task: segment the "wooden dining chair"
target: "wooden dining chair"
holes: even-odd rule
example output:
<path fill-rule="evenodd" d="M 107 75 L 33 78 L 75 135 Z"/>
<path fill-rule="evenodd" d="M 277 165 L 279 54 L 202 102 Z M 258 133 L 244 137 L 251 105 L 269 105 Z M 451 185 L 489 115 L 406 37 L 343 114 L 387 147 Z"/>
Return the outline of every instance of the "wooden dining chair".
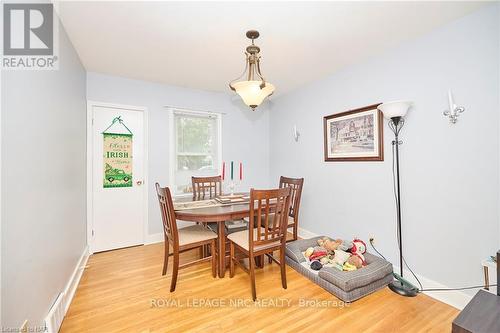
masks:
<path fill-rule="evenodd" d="M 218 176 L 198 177 L 192 176 L 192 186 L 193 198 L 197 200 L 210 199 L 214 198 L 217 196 L 222 195 L 222 178 L 220 175 Z M 210 250 L 208 246 L 203 246 L 200 250 L 200 256 L 204 257 L 210 254 Z M 217 232 L 217 223 L 210 223 L 206 224 L 212 231 Z"/>
<path fill-rule="evenodd" d="M 272 256 L 270 258 L 280 265 L 282 288 L 287 289 L 286 278 L 285 257 L 286 229 L 288 225 L 288 220 L 290 201 L 290 194 L 291 190 L 288 186 L 283 188 L 268 190 L 257 190 L 251 189 L 250 194 L 250 210 L 249 229 L 228 235 L 230 243 L 230 278 L 234 277 L 235 269 L 235 263 L 250 275 L 252 295 L 254 302 L 256 299 L 255 270 L 255 259 L 264 255 L 279 251 L 279 261 Z M 249 267 L 248 268 L 236 257 L 236 249 L 244 258 L 248 258 Z"/>
<path fill-rule="evenodd" d="M 216 197 L 214 196 L 222 195 L 222 180 L 221 176 L 201 177 L 196 177 L 192 176 L 192 185 L 193 197 L 196 199 L 208 199 Z"/>
<path fill-rule="evenodd" d="M 158 197 L 163 224 L 164 242 L 164 259 L 162 275 L 166 274 L 170 254 L 169 250 L 170 244 L 173 248 L 173 270 L 171 282 L 170 292 L 175 291 L 178 273 L 178 270 L 192 265 L 206 261 L 211 261 L 213 278 L 216 276 L 216 267 L 215 246 L 217 234 L 208 229 L 202 225 L 194 225 L 181 228 L 177 228 L 174 208 L 171 193 L 168 187 L 162 188 L 157 182 L 155 185 Z M 183 252 L 205 246 L 210 245 L 212 256 L 204 257 L 200 259 L 179 265 L 179 254 Z"/>
<path fill-rule="evenodd" d="M 283 188 L 288 187 L 291 189 L 290 198 L 290 208 L 288 220 L 288 228 L 293 228 L 293 238 L 288 241 L 293 241 L 298 239 L 298 231 L 299 213 L 301 198 L 302 191 L 304 180 L 304 178 L 291 178 L 280 176 L 279 188 Z"/>

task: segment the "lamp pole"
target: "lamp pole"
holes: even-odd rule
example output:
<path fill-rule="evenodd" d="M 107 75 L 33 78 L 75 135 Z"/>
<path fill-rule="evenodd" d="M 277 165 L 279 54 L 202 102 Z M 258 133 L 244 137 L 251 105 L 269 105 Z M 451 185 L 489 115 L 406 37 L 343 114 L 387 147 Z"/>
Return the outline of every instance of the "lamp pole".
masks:
<path fill-rule="evenodd" d="M 395 138 L 392 142 L 395 151 L 394 154 L 396 168 L 395 169 L 396 195 L 397 221 L 397 231 L 399 254 L 400 274 L 399 278 L 396 274 L 396 280 L 395 280 L 389 284 L 389 288 L 393 291 L 403 296 L 412 297 L 417 295 L 417 288 L 407 281 L 403 279 L 403 262 L 402 231 L 401 204 L 400 177 L 399 154 L 399 146 L 403 143 L 399 139 L 399 133 L 404 124 L 404 118 L 401 116 L 395 116 L 390 119 L 389 126 L 394 133 Z"/>
<path fill-rule="evenodd" d="M 402 243 L 401 220 L 401 205 L 400 182 L 399 154 L 399 145 L 403 142 L 399 142 L 399 132 L 403 125 L 405 121 L 401 122 L 402 117 L 394 117 L 390 120 L 394 123 L 395 132 L 394 130 L 395 139 L 392 143 L 395 147 L 396 173 L 397 195 L 397 203 L 396 201 L 397 209 L 397 222 L 398 226 L 397 230 L 398 234 L 398 242 L 400 261 L 400 276 L 403 277 L 403 264 Z M 401 127 L 398 125 L 401 124 Z"/>

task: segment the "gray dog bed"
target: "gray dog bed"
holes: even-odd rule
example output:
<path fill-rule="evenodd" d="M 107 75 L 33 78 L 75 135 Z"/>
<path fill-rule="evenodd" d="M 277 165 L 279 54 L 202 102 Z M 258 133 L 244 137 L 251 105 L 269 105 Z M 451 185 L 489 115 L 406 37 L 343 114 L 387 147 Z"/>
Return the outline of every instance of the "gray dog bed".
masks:
<path fill-rule="evenodd" d="M 286 244 L 286 260 L 287 264 L 306 277 L 340 299 L 346 302 L 352 302 L 378 290 L 388 285 L 393 279 L 393 271 L 392 264 L 383 259 L 368 253 L 364 254 L 367 265 L 364 267 L 354 271 L 341 271 L 335 268 L 329 267 L 324 267 L 317 271 L 311 270 L 306 263 L 303 253 L 307 248 L 317 246 L 317 240 L 325 236 L 320 236 L 315 238 L 299 240 Z"/>

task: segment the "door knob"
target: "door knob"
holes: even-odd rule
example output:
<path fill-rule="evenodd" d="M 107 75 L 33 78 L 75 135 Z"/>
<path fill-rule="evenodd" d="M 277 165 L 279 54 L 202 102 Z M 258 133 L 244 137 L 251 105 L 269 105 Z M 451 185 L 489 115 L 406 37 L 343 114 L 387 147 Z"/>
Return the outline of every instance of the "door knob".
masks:
<path fill-rule="evenodd" d="M 142 182 L 144 181 L 140 180 L 135 183 L 139 186 L 140 186 L 144 183 Z"/>

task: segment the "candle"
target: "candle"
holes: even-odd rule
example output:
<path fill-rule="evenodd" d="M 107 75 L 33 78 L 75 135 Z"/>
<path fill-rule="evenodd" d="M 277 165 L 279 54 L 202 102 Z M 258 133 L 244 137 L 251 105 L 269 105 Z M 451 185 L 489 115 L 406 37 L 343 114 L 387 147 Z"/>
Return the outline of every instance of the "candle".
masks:
<path fill-rule="evenodd" d="M 231 180 L 235 179 L 234 178 L 234 175 L 233 170 L 234 172 L 233 163 L 235 162 L 231 161 Z"/>
<path fill-rule="evenodd" d="M 225 162 L 223 162 L 222 167 L 222 179 L 224 182 L 225 176 Z"/>
<path fill-rule="evenodd" d="M 240 162 L 239 167 L 239 178 L 241 182 L 242 179 L 242 162 Z"/>
<path fill-rule="evenodd" d="M 453 101 L 452 93 L 451 90 L 448 90 L 448 94 L 449 110 L 451 112 L 453 112 L 455 108 Z"/>

